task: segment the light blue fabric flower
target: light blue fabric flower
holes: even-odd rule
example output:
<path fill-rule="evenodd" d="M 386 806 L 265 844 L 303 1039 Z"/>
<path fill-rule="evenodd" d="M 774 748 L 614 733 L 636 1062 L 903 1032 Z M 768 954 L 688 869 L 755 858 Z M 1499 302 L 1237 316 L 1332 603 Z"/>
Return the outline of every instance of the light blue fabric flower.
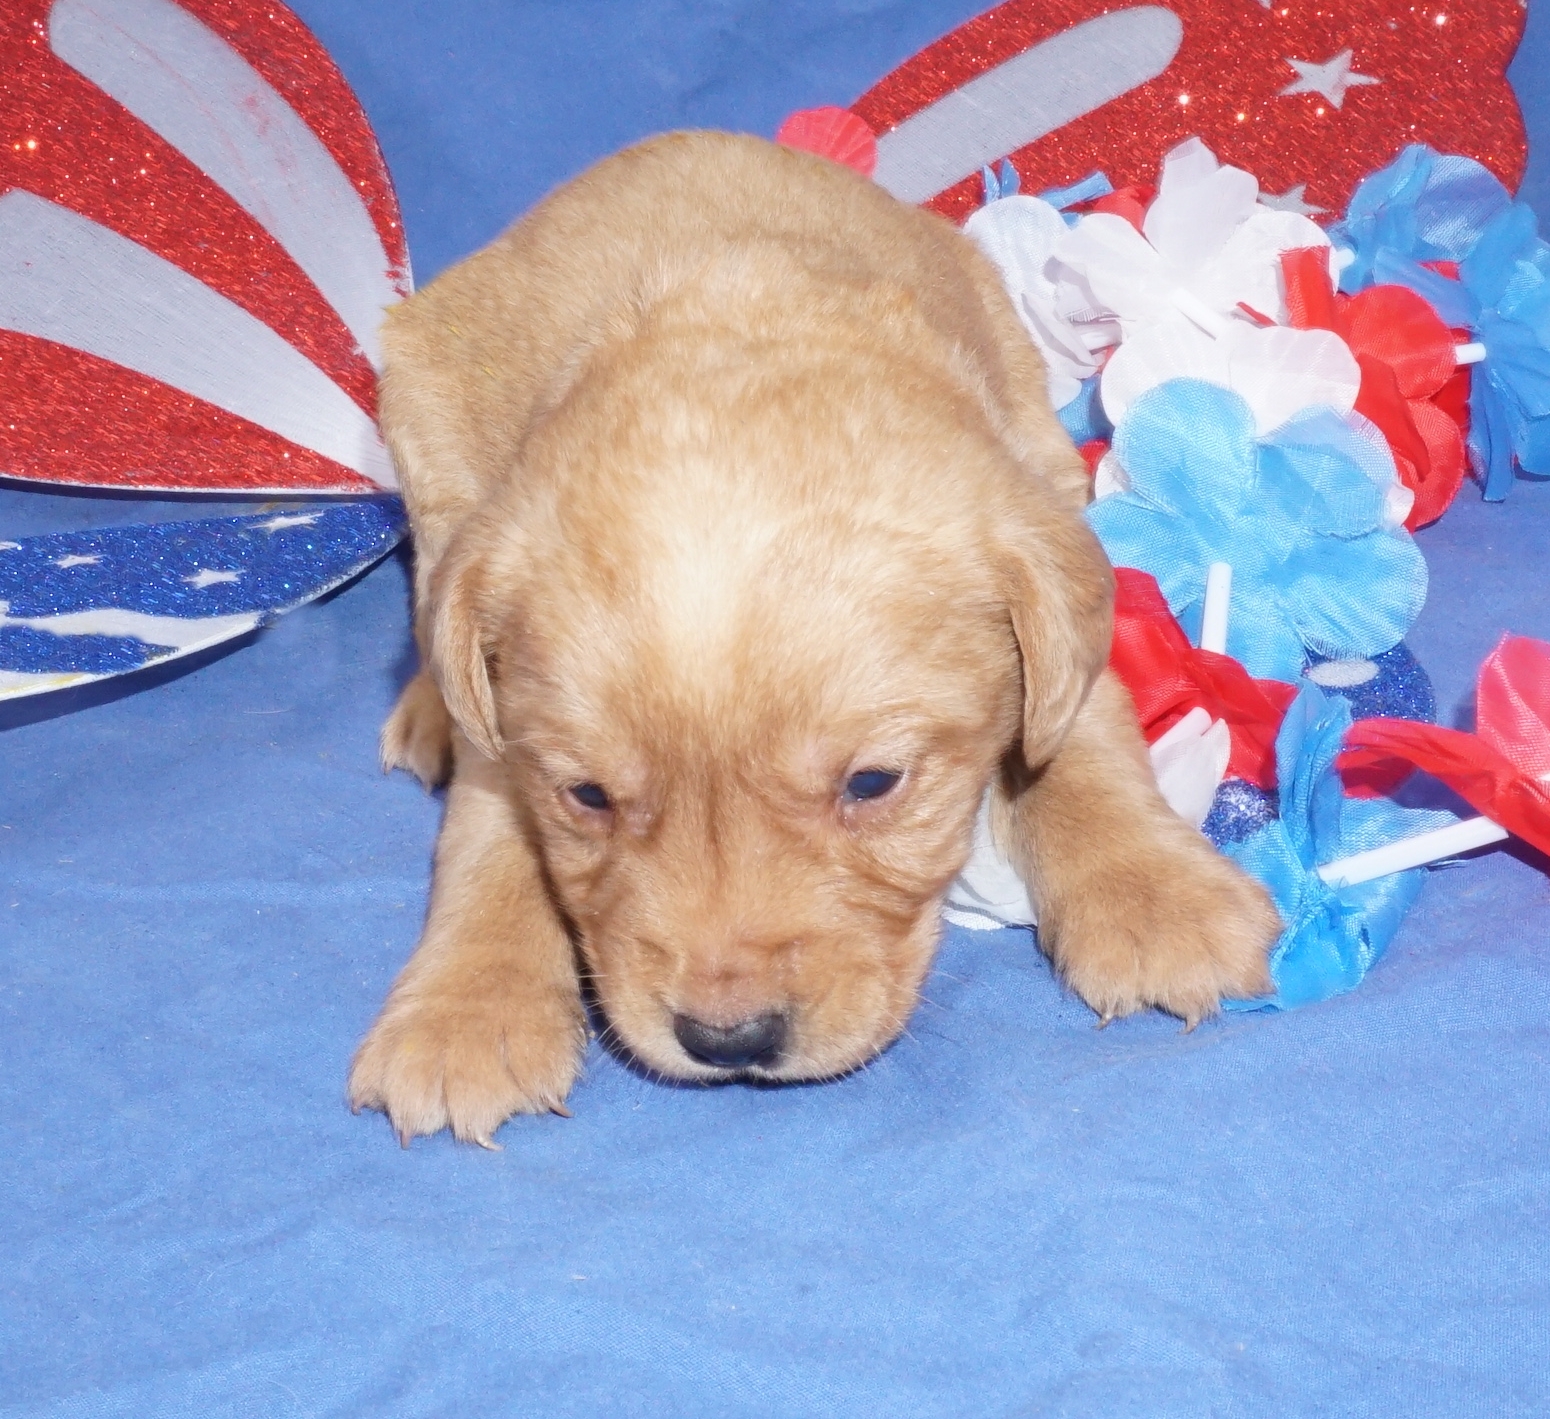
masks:
<path fill-rule="evenodd" d="M 1114 430 L 1103 408 L 1100 391 L 1100 377 L 1093 376 L 1081 382 L 1078 395 L 1057 411 L 1057 416 L 1073 443 L 1079 447 L 1095 440 L 1110 440 Z"/>
<path fill-rule="evenodd" d="M 1345 219 L 1328 228 L 1331 241 L 1355 257 L 1341 274 L 1341 289 L 1351 295 L 1374 284 L 1422 282 L 1428 288 L 1413 287 L 1429 299 L 1434 286 L 1446 297 L 1446 288 L 1457 284 L 1419 266 L 1426 261 L 1461 261 L 1472 252 L 1487 224 L 1513 203 L 1510 195 L 1493 173 L 1471 158 L 1439 154 L 1425 145 L 1410 145 L 1386 168 L 1363 180 L 1352 194 Z M 1458 323 L 1439 307 L 1439 314 L 1452 325 Z"/>
<path fill-rule="evenodd" d="M 1131 406 L 1115 432 L 1113 450 L 1133 487 L 1090 505 L 1087 516 L 1113 563 L 1151 572 L 1187 633 L 1197 640 L 1208 566 L 1220 560 L 1234 567 L 1228 649 L 1254 676 L 1293 682 L 1301 675 L 1308 651 L 1336 659 L 1371 657 L 1399 643 L 1426 600 L 1427 566 L 1409 534 L 1386 526 L 1384 490 L 1368 472 L 1374 448 L 1332 410 L 1310 410 L 1256 443 L 1251 409 L 1238 395 L 1209 383 L 1173 379 L 1146 392 Z"/>
<path fill-rule="evenodd" d="M 1533 211 L 1513 198 L 1496 177 L 1474 159 L 1440 155 L 1425 147 L 1412 145 L 1391 165 L 1364 181 L 1353 195 L 1345 220 L 1329 228 L 1331 240 L 1354 256 L 1341 275 L 1341 288 L 1350 294 L 1376 283 L 1402 284 L 1424 296 L 1449 326 L 1470 328 L 1488 352 L 1471 381 L 1470 461 L 1489 501 L 1505 499 L 1517 465 L 1534 475 L 1550 475 L 1550 245 L 1539 237 Z M 1422 263 L 1440 259 L 1459 263 L 1458 282 L 1427 269 Z"/>
<path fill-rule="evenodd" d="M 1222 851 L 1267 887 L 1286 926 L 1270 958 L 1275 994 L 1256 1000 L 1223 1002 L 1226 1009 L 1292 1008 L 1354 989 L 1385 950 L 1424 883 L 1426 869 L 1418 868 L 1334 891 L 1317 875 L 1318 866 L 1453 822 L 1454 814 L 1443 811 L 1404 809 L 1388 799 L 1347 798 L 1334 763 L 1351 720 L 1348 703 L 1307 682 L 1289 708 L 1276 742 L 1280 817 L 1243 841 L 1224 845 Z"/>
<path fill-rule="evenodd" d="M 1513 203 L 1488 224 L 1471 252 L 1460 262 L 1460 281 L 1478 308 L 1471 325 L 1488 353 L 1471 381 L 1470 457 L 1489 501 L 1505 499 L 1511 485 L 1515 463 L 1534 475 L 1550 474 L 1550 245 L 1539 238 L 1533 212 L 1522 203 Z"/>

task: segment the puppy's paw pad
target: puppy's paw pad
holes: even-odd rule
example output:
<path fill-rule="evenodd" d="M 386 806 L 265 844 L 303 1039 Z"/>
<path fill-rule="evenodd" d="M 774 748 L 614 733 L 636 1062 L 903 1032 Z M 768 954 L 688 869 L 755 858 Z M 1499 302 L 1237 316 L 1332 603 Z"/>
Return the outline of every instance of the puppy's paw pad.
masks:
<path fill-rule="evenodd" d="M 402 768 L 416 776 L 427 789 L 437 787 L 449 778 L 452 765 L 452 722 L 438 687 L 428 673 L 422 669 L 405 687 L 383 727 L 380 738 L 380 760 L 385 771 Z"/>
<path fill-rule="evenodd" d="M 457 1138 L 490 1147 L 494 1130 L 515 1113 L 546 1113 L 561 1108 L 578 1072 L 586 1033 L 579 1001 L 542 988 L 501 1000 L 431 994 L 390 1002 L 357 1051 L 347 1088 L 352 1107 L 383 1110 L 402 1139 L 450 1127 Z"/>

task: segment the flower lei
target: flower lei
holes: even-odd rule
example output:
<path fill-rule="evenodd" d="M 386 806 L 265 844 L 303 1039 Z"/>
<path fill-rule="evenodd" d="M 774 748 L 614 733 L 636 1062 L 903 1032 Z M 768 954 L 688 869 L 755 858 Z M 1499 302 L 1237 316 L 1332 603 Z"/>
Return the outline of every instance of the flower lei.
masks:
<path fill-rule="evenodd" d="M 1374 672 L 1406 662 L 1425 685 L 1401 643 L 1426 598 L 1426 562 L 1409 532 L 1443 516 L 1471 471 L 1489 500 L 1504 499 L 1517 473 L 1550 474 L 1550 245 L 1539 238 L 1532 213 L 1478 163 L 1415 146 L 1357 187 L 1345 216 L 1326 233 L 1306 218 L 1261 205 L 1257 181 L 1191 139 L 1165 156 L 1155 199 L 1112 193 L 1101 173 L 1064 192 L 1019 196 L 1009 163 L 986 173 L 986 202 L 964 228 L 998 266 L 1027 332 L 1045 357 L 1052 400 L 1096 476 L 1089 519 L 1119 573 L 1113 665 L 1132 691 L 1165 797 L 1270 889 L 1286 928 L 1272 956 L 1273 995 L 1239 1008 L 1304 1004 L 1354 987 L 1385 948 L 1423 883 L 1422 863 L 1513 833 L 1550 843 L 1550 645 L 1511 637 L 1485 664 L 1478 736 L 1427 725 L 1431 692 L 1411 693 L 1410 718 L 1352 719 Z M 1401 808 L 1390 795 L 1414 766 L 1432 772 L 1488 816 L 1460 822 L 1452 813 Z M 1230 566 L 1232 596 L 1223 644 L 1204 646 L 1213 583 Z"/>

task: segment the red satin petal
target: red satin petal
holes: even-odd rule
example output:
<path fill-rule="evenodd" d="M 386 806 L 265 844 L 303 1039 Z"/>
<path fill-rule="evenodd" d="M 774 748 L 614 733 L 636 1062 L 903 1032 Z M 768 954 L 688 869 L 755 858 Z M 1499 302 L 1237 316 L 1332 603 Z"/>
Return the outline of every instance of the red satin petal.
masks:
<path fill-rule="evenodd" d="M 1513 764 L 1477 736 L 1460 731 L 1395 719 L 1370 719 L 1355 722 L 1337 762 L 1348 788 L 1356 794 L 1370 793 L 1370 784 L 1411 765 L 1428 772 L 1459 794 L 1478 811 L 1542 851 L 1550 852 L 1550 792 L 1545 785 L 1524 777 Z"/>
<path fill-rule="evenodd" d="M 1192 647 L 1170 611 L 1153 577 L 1135 568 L 1117 568 L 1114 631 L 1110 665 L 1129 689 L 1146 739 L 1153 742 L 1196 706 L 1228 723 L 1232 747 L 1227 773 L 1268 790 L 1276 785 L 1275 740 L 1287 706 L 1296 693 L 1295 687 L 1274 681 L 1255 681 L 1235 659 Z"/>
<path fill-rule="evenodd" d="M 850 167 L 868 177 L 874 173 L 877 157 L 876 137 L 869 125 L 847 109 L 833 106 L 796 111 L 786 118 L 775 135 L 775 141 L 789 147 L 816 154 Z"/>
<path fill-rule="evenodd" d="M 1477 684 L 1477 732 L 1481 740 L 1512 762 L 1518 772 L 1540 783 L 1541 791 L 1550 796 L 1550 644 L 1532 638 L 1506 635 L 1482 664 Z"/>
<path fill-rule="evenodd" d="M 1467 439 L 1470 426 L 1469 402 L 1473 366 L 1459 366 L 1430 401 L 1451 419 Z M 1455 332 L 1457 344 L 1469 339 L 1468 332 Z"/>
<path fill-rule="evenodd" d="M 1454 336 L 1423 297 L 1406 288 L 1387 285 L 1370 287 L 1344 303 L 1342 333 L 1355 354 L 1373 355 L 1392 368 L 1401 393 L 1410 400 L 1432 396 L 1453 374 L 1457 366 Z"/>
<path fill-rule="evenodd" d="M 1409 463 L 1415 472 L 1404 481 L 1418 493 L 1430 469 L 1430 451 L 1412 419 L 1410 402 L 1401 391 L 1392 369 L 1387 363 L 1371 355 L 1358 353 L 1357 358 L 1362 378 L 1355 405 L 1356 411 L 1374 423 L 1383 433 L 1398 462 Z"/>
<path fill-rule="evenodd" d="M 1127 185 L 1092 201 L 1087 210 L 1118 216 L 1127 221 L 1139 231 L 1143 231 L 1145 214 L 1154 194 L 1153 189 L 1136 185 Z"/>
<path fill-rule="evenodd" d="M 1550 643 L 1507 635 L 1483 662 L 1477 685 L 1477 734 L 1399 720 L 1362 720 L 1353 725 L 1337 764 L 1350 790 L 1359 794 L 1371 792 L 1402 765 L 1419 767 L 1446 784 L 1482 813 L 1542 851 L 1550 853 Z"/>
<path fill-rule="evenodd" d="M 1454 419 L 1430 400 L 1412 400 L 1408 406 L 1410 417 L 1429 454 L 1429 467 L 1418 483 L 1409 484 L 1416 489 L 1416 501 L 1406 521 L 1406 527 L 1413 531 L 1438 519 L 1449 507 L 1462 485 L 1467 466 L 1465 438 Z"/>
<path fill-rule="evenodd" d="M 1294 249 L 1283 252 L 1280 259 L 1291 326 L 1298 329 L 1319 329 L 1336 332 L 1339 328 L 1338 307 L 1330 278 L 1328 248 L 1320 246 Z"/>

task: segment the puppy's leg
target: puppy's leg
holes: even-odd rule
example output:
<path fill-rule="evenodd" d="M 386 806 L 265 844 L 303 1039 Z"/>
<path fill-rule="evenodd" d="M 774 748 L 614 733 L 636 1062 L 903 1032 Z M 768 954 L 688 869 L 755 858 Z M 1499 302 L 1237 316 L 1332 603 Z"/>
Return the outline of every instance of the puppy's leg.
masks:
<path fill-rule="evenodd" d="M 499 780 L 499 768 L 459 742 L 455 776 L 438 845 L 432 899 L 424 936 L 355 1057 L 348 1085 L 351 1104 L 384 1110 L 402 1140 L 450 1125 L 456 1137 L 489 1146 L 491 1133 L 514 1112 L 539 1113 L 560 1108 L 578 1072 L 587 1033 L 571 942 L 542 881 L 541 871 Z"/>
<path fill-rule="evenodd" d="M 380 758 L 384 772 L 400 767 L 415 775 L 428 790 L 447 782 L 452 766 L 452 722 L 439 689 L 428 671 L 422 668 L 405 687 L 383 727 L 380 738 Z"/>
<path fill-rule="evenodd" d="M 1268 952 L 1281 930 L 1267 893 L 1168 807 L 1158 790 L 1128 696 L 1112 672 L 1104 671 L 1058 755 L 1009 803 L 1002 803 L 1004 841 L 1038 908 L 1040 942 L 1063 978 L 1104 1020 L 1154 1006 L 1194 1023 L 1216 1011 L 1222 997 L 1249 998 L 1269 991 Z"/>

